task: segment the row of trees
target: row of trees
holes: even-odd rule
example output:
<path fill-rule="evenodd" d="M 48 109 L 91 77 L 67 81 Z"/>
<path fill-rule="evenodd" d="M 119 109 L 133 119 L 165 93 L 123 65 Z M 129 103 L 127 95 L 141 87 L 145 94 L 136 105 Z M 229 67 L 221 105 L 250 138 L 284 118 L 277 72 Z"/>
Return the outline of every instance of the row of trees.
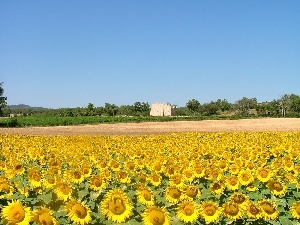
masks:
<path fill-rule="evenodd" d="M 196 99 L 189 100 L 184 107 L 177 107 L 176 112 L 176 116 L 199 116 L 228 115 L 251 116 L 253 115 L 267 117 L 300 117 L 300 96 L 293 94 L 286 94 L 270 102 L 264 102 L 258 103 L 256 98 L 250 98 L 244 97 L 238 100 L 234 103 L 230 103 L 225 99 L 220 99 L 202 104 Z M 70 108 L 48 109 L 20 108 L 10 109 L 7 105 L 7 97 L 3 97 L 4 90 L 2 86 L 4 84 L 0 82 L 0 116 L 8 116 L 11 114 L 18 114 L 28 116 L 68 116 L 72 117 L 79 116 L 150 116 L 150 106 L 148 102 L 136 102 L 132 105 L 124 105 L 118 106 L 114 104 L 107 103 L 102 107 L 95 107 L 94 104 L 90 103 L 85 107 Z"/>

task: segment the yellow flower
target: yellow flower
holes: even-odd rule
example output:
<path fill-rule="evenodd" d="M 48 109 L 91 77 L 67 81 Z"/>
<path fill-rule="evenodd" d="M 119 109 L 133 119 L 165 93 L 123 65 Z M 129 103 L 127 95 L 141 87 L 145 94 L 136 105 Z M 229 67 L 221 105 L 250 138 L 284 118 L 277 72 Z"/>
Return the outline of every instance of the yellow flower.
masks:
<path fill-rule="evenodd" d="M 252 183 L 250 184 L 246 187 L 246 190 L 250 192 L 254 192 L 254 191 L 258 190 L 258 187 L 257 187 Z"/>
<path fill-rule="evenodd" d="M 9 185 L 9 183 L 5 181 L 6 182 L 0 183 L 0 199 L 6 199 L 10 197 L 14 194 L 14 190 L 13 186 Z"/>
<path fill-rule="evenodd" d="M 137 190 L 137 195 L 138 195 L 137 197 L 139 202 L 147 206 L 151 206 L 155 204 L 154 197 L 154 196 L 150 189 L 149 189 L 145 187 L 143 188 L 141 188 Z"/>
<path fill-rule="evenodd" d="M 177 203 L 183 199 L 184 197 L 181 191 L 178 187 L 174 186 L 168 186 L 165 190 L 165 197 L 167 201 L 173 203 Z"/>
<path fill-rule="evenodd" d="M 201 192 L 197 186 L 189 185 L 185 185 L 183 188 L 184 193 L 187 197 L 188 198 L 191 200 L 194 200 L 192 199 L 196 198 L 200 199 L 201 197 Z"/>
<path fill-rule="evenodd" d="M 117 178 L 120 183 L 129 183 L 131 182 L 131 178 L 126 171 L 120 170 L 121 171 L 117 171 L 116 174 Z"/>
<path fill-rule="evenodd" d="M 258 206 L 262 209 L 262 215 L 265 219 L 266 220 L 273 220 L 278 217 L 279 213 L 277 209 L 277 207 L 275 203 L 268 200 L 262 200 L 258 202 Z"/>
<path fill-rule="evenodd" d="M 184 180 L 184 181 L 188 181 L 189 182 L 193 181 L 195 177 L 195 173 L 194 172 L 191 168 L 187 168 L 186 170 L 185 168 L 183 172 L 182 172 Z"/>
<path fill-rule="evenodd" d="M 170 225 L 170 217 L 168 213 L 165 209 L 166 208 L 162 208 L 155 206 L 149 206 L 142 215 L 142 219 L 145 225 Z"/>
<path fill-rule="evenodd" d="M 250 202 L 247 206 L 246 210 L 247 214 L 248 217 L 254 219 L 258 219 L 262 218 L 262 216 L 261 209 L 256 205 L 251 202 Z"/>
<path fill-rule="evenodd" d="M 241 210 L 239 206 L 240 205 L 232 201 L 230 201 L 225 203 L 224 203 L 222 207 L 222 211 L 224 215 L 228 218 L 233 220 L 240 219 L 243 215 Z"/>
<path fill-rule="evenodd" d="M 154 173 L 150 175 L 149 178 L 149 182 L 153 185 L 157 187 L 158 186 L 161 184 L 162 177 L 158 174 L 156 173 Z"/>
<path fill-rule="evenodd" d="M 97 175 L 95 175 L 90 178 L 89 186 L 92 190 L 97 191 L 105 189 L 107 186 L 107 182 L 104 181 L 103 177 L 99 174 Z"/>
<path fill-rule="evenodd" d="M 217 181 L 212 183 L 211 182 L 210 189 L 211 193 L 216 194 L 214 195 L 218 195 L 221 194 L 224 190 L 224 186 L 220 183 L 222 182 Z"/>
<path fill-rule="evenodd" d="M 262 182 L 266 182 L 271 178 L 272 174 L 271 170 L 267 168 L 261 167 L 259 169 L 258 167 L 257 175 L 257 179 L 261 181 Z"/>
<path fill-rule="evenodd" d="M 40 174 L 37 170 L 33 169 L 31 169 L 28 173 L 28 180 L 32 187 L 41 187 L 42 183 L 42 178 Z"/>
<path fill-rule="evenodd" d="M 200 206 L 200 214 L 203 219 L 204 219 L 207 224 L 213 222 L 217 221 L 219 218 L 221 214 L 221 211 L 216 203 L 211 201 L 207 201 L 209 202 L 203 202 Z"/>
<path fill-rule="evenodd" d="M 243 193 L 236 192 L 232 194 L 229 199 L 233 202 L 238 204 L 240 208 L 241 207 L 242 209 L 246 209 L 245 208 L 249 203 L 249 197 L 243 194 Z"/>
<path fill-rule="evenodd" d="M 170 180 L 169 182 L 170 186 L 182 187 L 184 185 L 183 180 L 183 176 L 180 174 L 175 174 L 170 176 Z"/>
<path fill-rule="evenodd" d="M 281 181 L 272 179 L 267 182 L 267 186 L 274 195 L 278 196 L 282 196 L 286 194 L 287 190 L 287 188 Z"/>
<path fill-rule="evenodd" d="M 226 179 L 226 187 L 231 190 L 237 190 L 239 187 L 239 182 L 238 178 L 234 175 L 232 175 Z"/>
<path fill-rule="evenodd" d="M 23 206 L 21 202 L 17 200 L 18 201 L 13 201 L 9 203 L 8 202 L 8 206 L 3 207 L 1 214 L 1 215 L 4 219 L 8 221 L 9 224 L 26 225 L 28 225 L 32 217 L 31 212 L 29 207 L 27 207 Z"/>
<path fill-rule="evenodd" d="M 79 184 L 83 182 L 84 181 L 84 177 L 80 169 L 72 169 L 68 171 L 67 172 L 66 178 L 70 180 L 70 182 L 74 183 L 75 184 Z"/>
<path fill-rule="evenodd" d="M 185 201 L 181 203 L 180 203 L 177 208 L 177 216 L 180 220 L 185 222 L 186 223 L 192 223 L 196 221 L 198 219 L 200 210 L 199 205 L 198 207 L 194 201 Z"/>
<path fill-rule="evenodd" d="M 55 175 L 50 173 L 46 173 L 43 178 L 42 181 L 42 183 L 45 187 L 50 189 L 54 187 L 56 183 L 56 177 Z"/>
<path fill-rule="evenodd" d="M 56 183 L 54 190 L 54 191 L 59 199 L 64 200 L 62 201 L 66 201 L 71 198 L 72 193 L 72 189 L 70 185 L 67 183 L 63 181 Z"/>
<path fill-rule="evenodd" d="M 120 223 L 124 222 L 131 216 L 133 208 L 128 198 L 125 193 L 121 190 L 117 189 L 115 189 L 108 192 L 105 199 L 101 202 L 101 211 L 106 217 L 114 222 Z"/>
<path fill-rule="evenodd" d="M 91 213 L 91 211 L 88 206 L 87 206 L 83 203 L 79 201 L 73 199 L 66 203 L 66 209 L 68 214 L 67 214 L 71 221 L 72 221 L 78 224 L 83 225 L 88 224 L 92 219 L 90 215 Z"/>
<path fill-rule="evenodd" d="M 53 214 L 51 210 L 45 207 L 42 207 L 38 209 L 33 211 L 33 216 L 32 221 L 40 225 L 59 225 L 58 221 L 53 217 Z"/>
<path fill-rule="evenodd" d="M 294 202 L 292 206 L 290 208 L 291 215 L 294 216 L 292 217 L 299 220 L 300 218 L 300 201 L 296 201 L 298 202 Z"/>
<path fill-rule="evenodd" d="M 241 170 L 238 175 L 239 182 L 241 183 L 241 184 L 246 186 L 254 181 L 254 178 L 249 171 L 245 170 Z"/>

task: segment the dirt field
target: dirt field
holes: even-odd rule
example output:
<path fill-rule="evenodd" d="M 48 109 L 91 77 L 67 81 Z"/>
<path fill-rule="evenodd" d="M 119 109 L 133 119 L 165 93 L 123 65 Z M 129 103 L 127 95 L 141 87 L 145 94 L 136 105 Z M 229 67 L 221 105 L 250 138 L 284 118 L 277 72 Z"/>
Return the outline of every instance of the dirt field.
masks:
<path fill-rule="evenodd" d="M 41 127 L 13 128 L 0 128 L 0 134 L 16 134 L 39 135 L 132 135 L 155 134 L 186 132 L 224 132 L 247 131 L 300 131 L 300 119 L 294 118 L 270 118 L 266 119 L 253 119 L 231 120 L 217 120 L 195 121 L 158 122 L 130 123 L 107 124 L 91 125 L 69 126 Z"/>

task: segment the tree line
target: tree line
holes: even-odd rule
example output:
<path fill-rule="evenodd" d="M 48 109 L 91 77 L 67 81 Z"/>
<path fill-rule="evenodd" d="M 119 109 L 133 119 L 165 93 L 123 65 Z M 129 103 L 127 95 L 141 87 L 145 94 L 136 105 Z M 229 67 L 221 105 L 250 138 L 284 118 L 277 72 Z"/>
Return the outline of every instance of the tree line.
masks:
<path fill-rule="evenodd" d="M 219 99 L 206 103 L 201 104 L 199 100 L 195 99 L 192 99 L 187 102 L 185 106 L 181 107 L 176 107 L 175 114 L 174 116 L 212 116 L 216 115 L 231 116 L 239 116 L 246 117 L 250 116 L 267 117 L 300 117 L 300 96 L 293 94 L 284 94 L 279 98 L 269 102 L 258 102 L 256 98 L 250 98 L 244 97 L 238 100 L 234 103 L 230 103 L 225 99 Z M 151 105 L 147 102 L 136 102 L 132 105 L 123 105 L 119 106 L 106 102 L 104 106 L 96 107 L 91 102 L 85 107 L 51 109 L 18 108 L 10 108 L 7 104 L 7 97 L 3 97 L 4 90 L 2 86 L 4 84 L 0 82 L 0 116 L 8 116 L 12 114 L 26 116 L 44 116 L 67 117 L 90 116 L 150 116 Z"/>

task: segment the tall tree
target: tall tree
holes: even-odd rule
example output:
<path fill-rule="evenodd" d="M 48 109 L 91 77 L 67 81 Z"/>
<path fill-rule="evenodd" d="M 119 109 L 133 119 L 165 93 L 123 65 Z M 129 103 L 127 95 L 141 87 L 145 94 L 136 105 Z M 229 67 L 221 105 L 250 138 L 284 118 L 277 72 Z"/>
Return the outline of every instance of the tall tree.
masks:
<path fill-rule="evenodd" d="M 195 113 L 197 110 L 198 112 L 198 110 L 200 106 L 200 102 L 198 100 L 194 99 L 191 99 L 193 100 L 189 100 L 186 104 L 186 106 L 191 112 Z"/>
<path fill-rule="evenodd" d="M 3 116 L 3 112 L 2 109 L 7 106 L 7 97 L 5 97 L 3 96 L 4 92 L 4 90 L 2 86 L 3 84 L 3 82 L 0 82 L 0 116 Z"/>

